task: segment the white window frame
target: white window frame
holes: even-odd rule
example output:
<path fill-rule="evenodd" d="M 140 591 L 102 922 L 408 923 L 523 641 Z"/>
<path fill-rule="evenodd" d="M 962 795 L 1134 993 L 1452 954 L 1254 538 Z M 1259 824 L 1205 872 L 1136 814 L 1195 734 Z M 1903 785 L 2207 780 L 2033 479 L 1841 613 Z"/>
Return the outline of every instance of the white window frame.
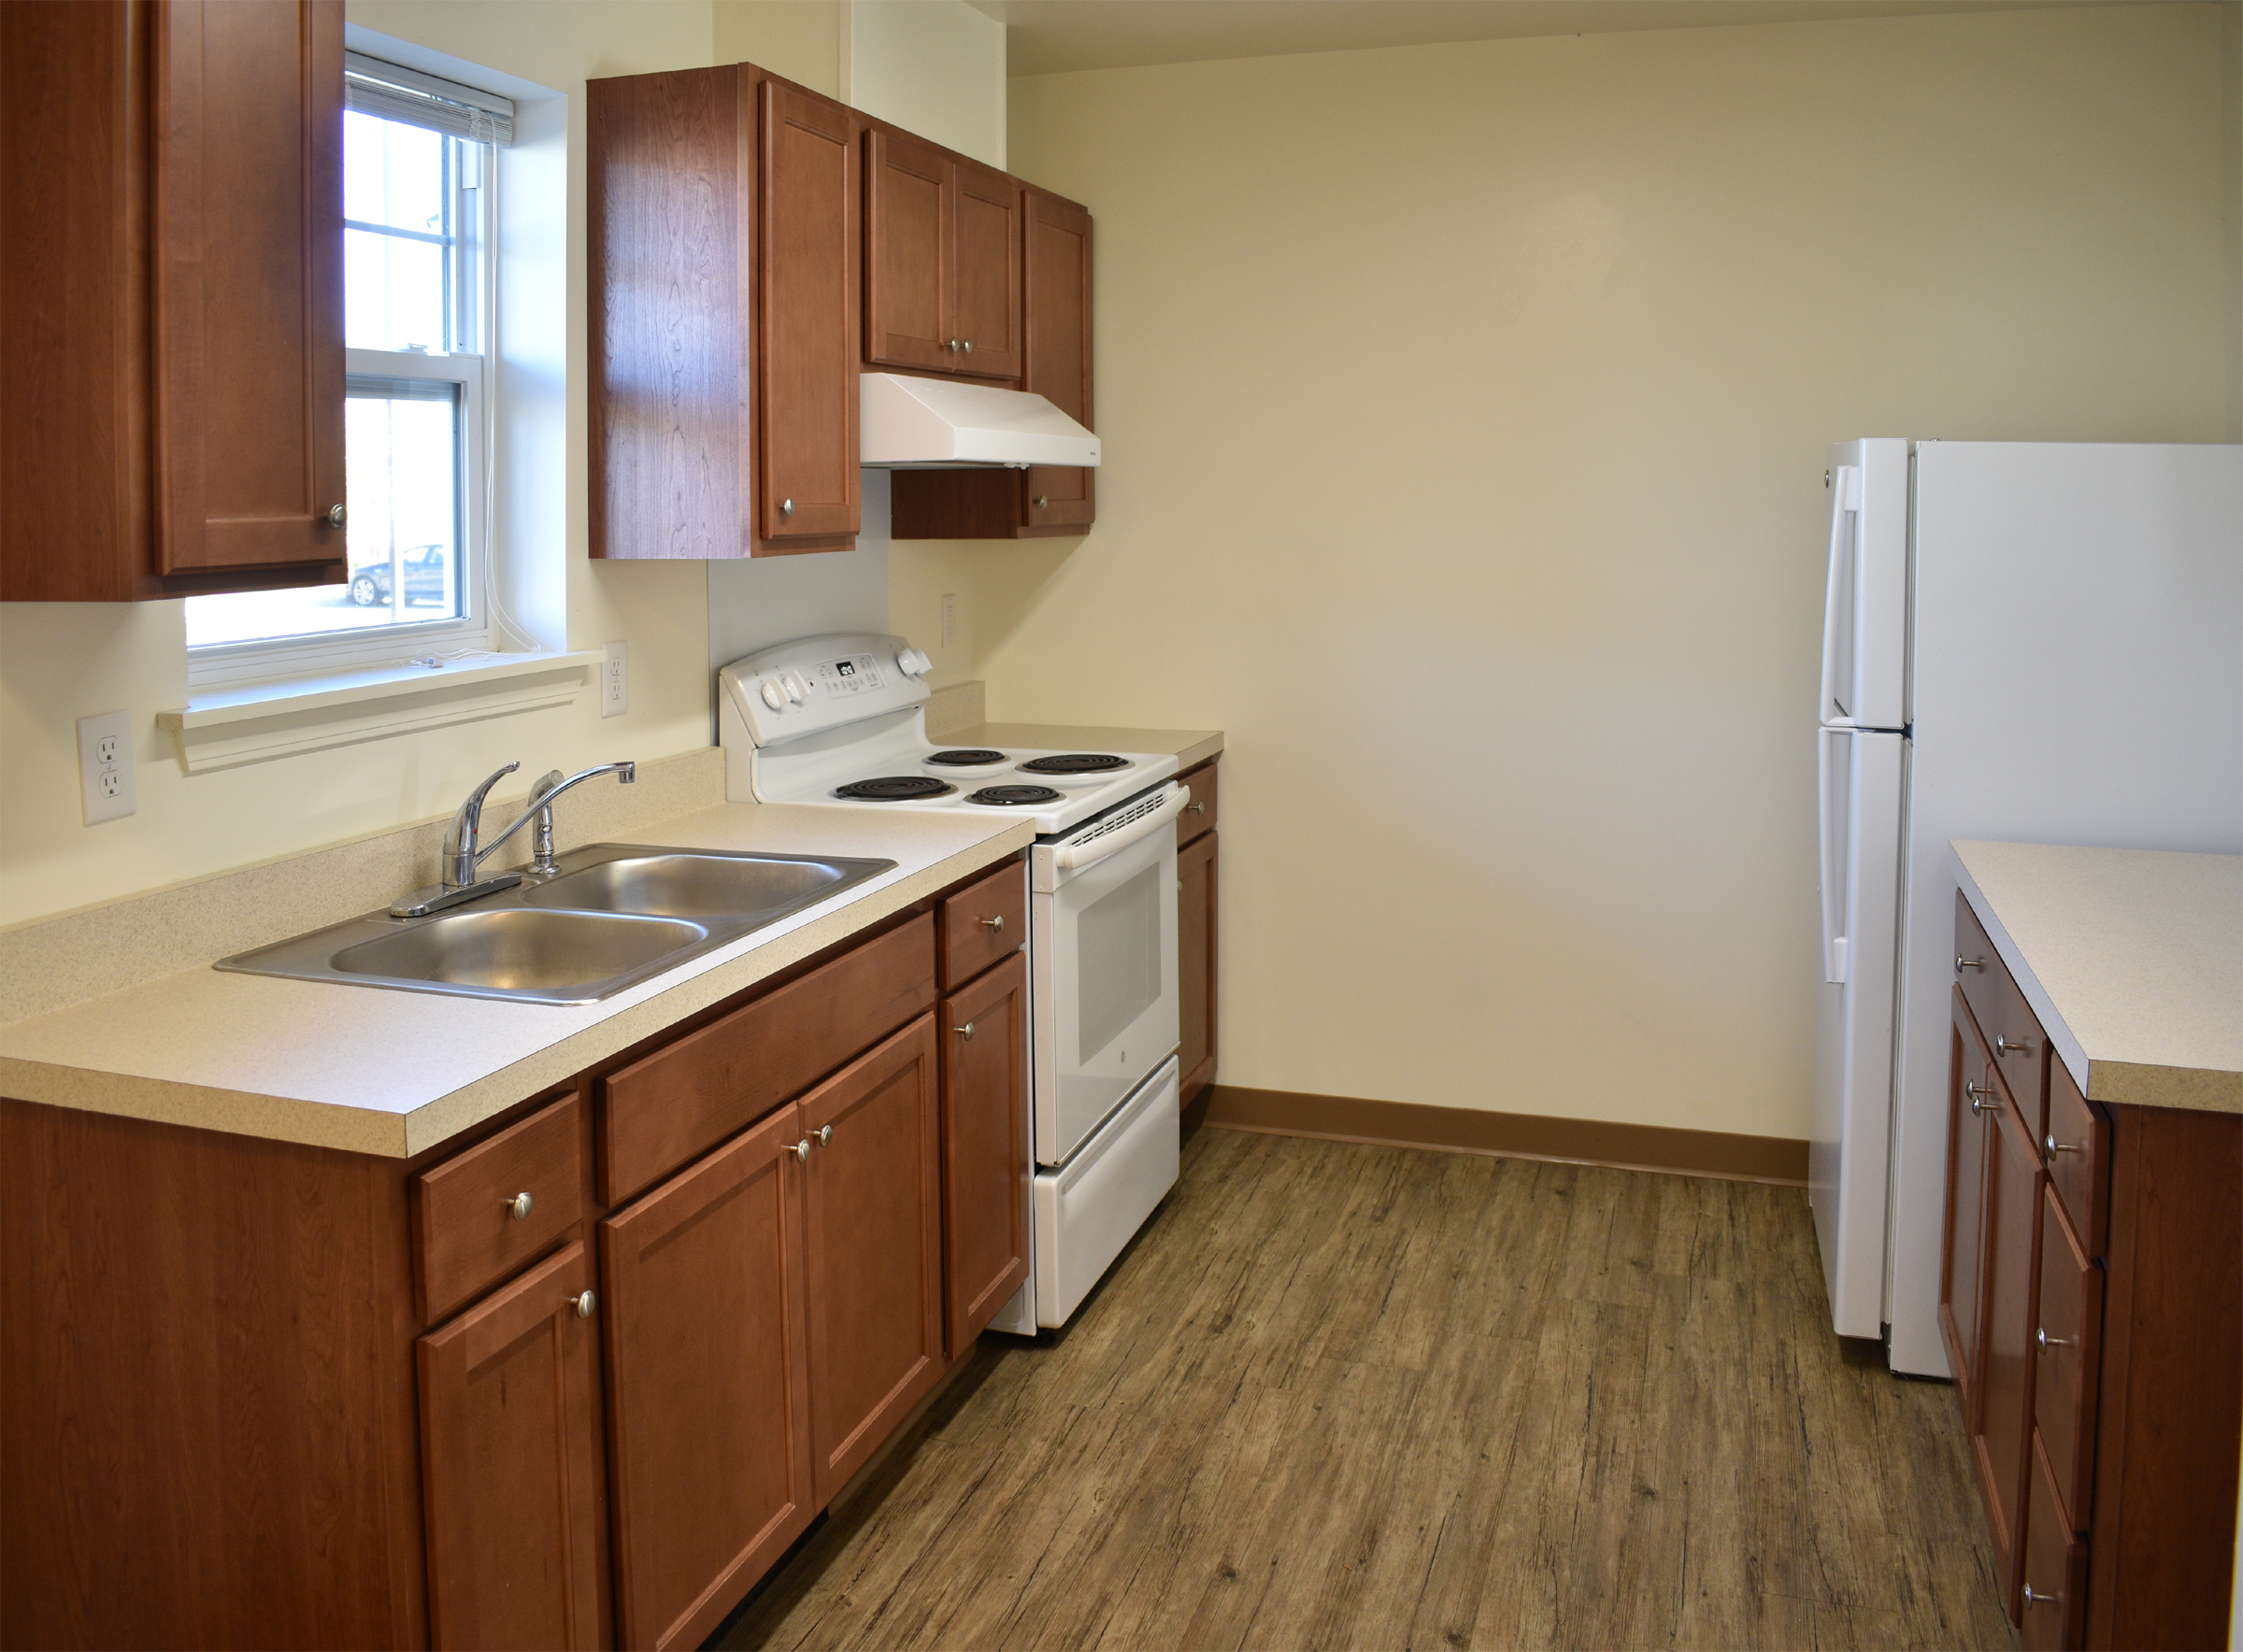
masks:
<path fill-rule="evenodd" d="M 346 376 L 450 382 L 459 386 L 456 556 L 463 567 L 460 616 L 275 638 L 188 647 L 189 690 L 289 682 L 388 666 L 407 666 L 490 653 L 496 648 L 493 594 L 493 343 L 495 338 L 497 182 L 500 172 L 493 145 L 479 143 L 474 183 L 463 177 L 454 184 L 461 259 L 469 273 L 456 287 L 450 325 L 455 342 L 472 341 L 475 351 L 430 352 L 346 349 Z"/>

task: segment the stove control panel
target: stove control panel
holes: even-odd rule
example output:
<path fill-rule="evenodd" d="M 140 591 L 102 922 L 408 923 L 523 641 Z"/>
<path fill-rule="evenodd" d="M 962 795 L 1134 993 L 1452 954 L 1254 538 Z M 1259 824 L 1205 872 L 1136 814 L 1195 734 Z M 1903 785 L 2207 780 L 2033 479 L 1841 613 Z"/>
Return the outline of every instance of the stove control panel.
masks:
<path fill-rule="evenodd" d="M 734 662 L 720 670 L 720 688 L 754 746 L 764 747 L 921 705 L 931 696 L 923 676 L 932 663 L 904 638 L 864 634 L 837 634 L 781 644 Z M 727 739 L 735 734 L 732 719 L 722 719 Z"/>

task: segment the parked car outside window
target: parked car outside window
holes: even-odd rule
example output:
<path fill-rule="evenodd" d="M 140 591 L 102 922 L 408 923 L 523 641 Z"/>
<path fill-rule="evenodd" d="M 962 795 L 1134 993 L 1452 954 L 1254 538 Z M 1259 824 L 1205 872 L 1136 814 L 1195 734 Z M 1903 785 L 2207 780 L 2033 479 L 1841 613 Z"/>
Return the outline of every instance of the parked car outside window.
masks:
<path fill-rule="evenodd" d="M 442 543 L 428 543 L 411 548 L 401 556 L 405 604 L 450 606 L 451 592 L 448 554 Z M 393 577 L 391 563 L 386 560 L 365 563 L 352 570 L 349 587 L 350 600 L 358 606 L 369 606 L 392 602 Z"/>

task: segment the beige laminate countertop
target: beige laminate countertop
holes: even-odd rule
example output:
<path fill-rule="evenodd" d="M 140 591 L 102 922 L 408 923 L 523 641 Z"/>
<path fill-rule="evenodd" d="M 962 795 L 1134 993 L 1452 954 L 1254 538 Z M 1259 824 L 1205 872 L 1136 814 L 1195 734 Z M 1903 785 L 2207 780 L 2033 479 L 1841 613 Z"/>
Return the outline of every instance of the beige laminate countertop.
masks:
<path fill-rule="evenodd" d="M 2099 1102 L 2243 1113 L 2243 857 L 1958 840 L 1950 843 L 1960 886 L 2083 1094 Z"/>
<path fill-rule="evenodd" d="M 202 965 L 0 1027 L 0 1093 L 21 1100 L 396 1158 L 413 1156 L 1034 842 L 1033 823 L 933 811 L 886 813 L 845 806 L 721 804 L 680 816 L 621 840 L 665 847 L 888 858 L 897 869 L 593 1005 L 523 1004 L 225 973 Z"/>

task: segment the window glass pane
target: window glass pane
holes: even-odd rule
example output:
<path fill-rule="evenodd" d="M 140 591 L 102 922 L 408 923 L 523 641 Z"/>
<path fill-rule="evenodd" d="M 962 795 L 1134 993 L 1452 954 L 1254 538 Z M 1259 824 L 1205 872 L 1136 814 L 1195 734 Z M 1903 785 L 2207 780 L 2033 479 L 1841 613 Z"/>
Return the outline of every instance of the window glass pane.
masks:
<path fill-rule="evenodd" d="M 445 219 L 444 135 L 363 113 L 350 112 L 344 116 L 345 164 L 344 216 L 356 221 L 429 234 L 444 234 Z"/>
<path fill-rule="evenodd" d="M 458 388 L 450 382 L 353 378 L 346 409 L 349 577 L 343 584 L 187 599 L 187 644 L 192 648 L 425 622 L 463 617 L 457 506 Z"/>
<path fill-rule="evenodd" d="M 346 335 L 350 348 L 440 352 L 447 349 L 445 249 L 440 245 L 349 229 L 345 231 Z"/>

